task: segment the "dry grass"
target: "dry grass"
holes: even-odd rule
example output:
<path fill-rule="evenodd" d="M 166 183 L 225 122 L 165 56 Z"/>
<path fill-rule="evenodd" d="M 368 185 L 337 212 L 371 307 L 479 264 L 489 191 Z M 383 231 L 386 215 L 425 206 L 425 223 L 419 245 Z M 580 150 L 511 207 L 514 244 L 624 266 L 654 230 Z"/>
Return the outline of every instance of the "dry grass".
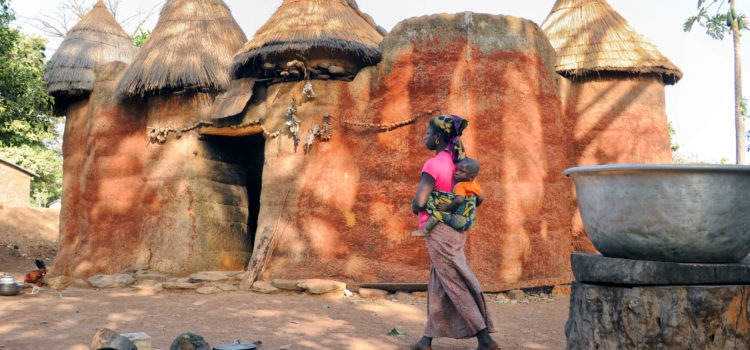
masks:
<path fill-rule="evenodd" d="M 583 76 L 605 72 L 624 72 L 638 74 L 660 74 L 666 84 L 673 84 L 682 78 L 682 72 L 671 62 L 651 43 L 633 29 L 622 16 L 615 11 L 605 0 L 558 0 L 550 14 L 542 25 L 543 29 L 557 53 L 556 70 L 563 75 L 574 76 Z"/>
<path fill-rule="evenodd" d="M 231 69 L 234 76 L 239 77 L 246 66 L 259 65 L 268 54 L 294 51 L 303 53 L 313 48 L 324 48 L 336 51 L 355 54 L 366 64 L 374 64 L 380 61 L 382 55 L 378 46 L 383 37 L 370 17 L 360 11 L 353 0 L 285 0 L 274 14 L 255 34 L 251 41 L 245 44 L 234 58 Z"/>
<path fill-rule="evenodd" d="M 119 94 L 125 97 L 155 95 L 184 90 L 207 92 L 224 91 L 229 86 L 230 78 L 228 67 L 232 56 L 247 40 L 245 35 L 231 14 L 225 3 L 220 0 L 168 0 L 162 10 L 157 24 L 149 38 L 119 82 L 117 90 Z"/>
<path fill-rule="evenodd" d="M 131 62 L 135 56 L 138 50 L 132 42 L 130 37 L 117 22 L 114 17 L 107 9 L 103 2 L 99 1 L 67 34 L 65 38 L 51 59 L 45 77 L 47 81 L 49 93 L 56 96 L 73 96 L 86 95 L 93 89 L 94 83 L 95 70 L 100 66 L 114 61 Z"/>

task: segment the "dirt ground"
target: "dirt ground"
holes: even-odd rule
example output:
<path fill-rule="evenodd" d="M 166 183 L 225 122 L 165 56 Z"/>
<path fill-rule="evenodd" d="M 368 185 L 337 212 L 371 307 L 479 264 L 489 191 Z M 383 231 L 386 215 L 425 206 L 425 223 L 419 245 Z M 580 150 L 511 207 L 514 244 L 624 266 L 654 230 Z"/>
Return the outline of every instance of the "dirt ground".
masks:
<path fill-rule="evenodd" d="M 230 343 L 238 338 L 244 342 L 263 341 L 259 349 L 274 350 L 290 344 L 290 349 L 406 349 L 421 336 L 426 320 L 426 299 L 403 294 L 396 298 L 363 300 L 357 296 L 314 296 L 296 293 L 271 295 L 248 292 L 225 292 L 214 295 L 202 295 L 192 292 L 159 292 L 118 289 L 96 290 L 80 282 L 63 291 L 63 298 L 47 286 L 38 295 L 30 295 L 26 288 L 20 296 L 0 297 L 0 350 L 87 349 L 98 328 L 106 327 L 121 333 L 144 332 L 151 336 L 153 349 L 167 350 L 174 339 L 183 332 L 192 332 L 203 336 L 211 346 Z M 530 297 L 520 303 L 512 304 L 497 301 L 494 295 L 488 295 L 489 307 L 498 332 L 493 335 L 504 349 L 565 349 L 564 325 L 568 315 L 568 297 L 546 298 Z M 34 268 L 34 258 L 41 258 L 50 263 L 57 251 L 57 230 L 59 211 L 47 209 L 13 208 L 0 208 L 0 270 L 22 278 L 23 273 Z M 436 339 L 433 344 L 435 349 L 472 349 L 476 344 L 474 339 L 462 340 Z M 394 327 L 407 335 L 387 335 Z"/>
<path fill-rule="evenodd" d="M 1 350 L 88 349 L 97 328 L 106 327 L 121 333 L 144 332 L 152 336 L 152 348 L 166 350 L 179 334 L 189 331 L 203 336 L 211 346 L 231 343 L 237 337 L 244 342 L 263 341 L 262 349 L 277 349 L 290 343 L 292 349 L 405 349 L 419 338 L 426 320 L 425 298 L 416 298 L 411 301 L 381 300 L 365 300 L 354 297 L 295 295 L 270 295 L 247 292 L 228 292 L 208 296 L 190 292 L 171 292 L 149 293 L 132 291 L 128 289 L 98 290 L 74 286 L 64 291 L 62 298 L 49 288 L 36 295 L 24 294 L 0 299 L 0 346 Z M 568 311 L 568 298 L 559 297 L 545 302 L 538 301 L 525 304 L 501 304 L 491 301 L 489 307 L 498 332 L 493 335 L 504 349 L 565 349 L 564 325 Z M 460 340 L 436 339 L 433 344 L 435 349 L 470 349 L 476 345 L 474 339 Z M 393 327 L 408 334 L 403 336 L 386 335 Z"/>

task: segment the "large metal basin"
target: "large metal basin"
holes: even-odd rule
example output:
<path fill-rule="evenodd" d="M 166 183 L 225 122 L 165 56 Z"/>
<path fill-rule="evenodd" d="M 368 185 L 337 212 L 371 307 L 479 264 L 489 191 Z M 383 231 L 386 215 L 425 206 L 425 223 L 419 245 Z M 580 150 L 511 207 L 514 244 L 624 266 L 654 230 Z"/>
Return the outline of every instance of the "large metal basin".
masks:
<path fill-rule="evenodd" d="M 704 263 L 731 263 L 741 261 L 750 251 L 750 166 L 734 165 L 606 165 L 569 168 L 562 173 L 574 180 L 578 199 L 578 203 L 586 232 L 595 247 L 605 256 L 645 260 Z"/>

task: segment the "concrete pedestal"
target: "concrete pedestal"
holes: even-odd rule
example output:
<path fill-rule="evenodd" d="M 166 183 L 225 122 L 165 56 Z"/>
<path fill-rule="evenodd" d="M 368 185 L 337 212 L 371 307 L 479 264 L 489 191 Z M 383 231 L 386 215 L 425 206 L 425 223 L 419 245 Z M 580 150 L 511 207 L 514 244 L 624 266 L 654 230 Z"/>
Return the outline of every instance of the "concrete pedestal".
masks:
<path fill-rule="evenodd" d="M 671 264 L 643 261 L 615 261 L 597 255 L 589 255 L 580 260 L 574 255 L 572 259 L 575 276 L 585 276 L 586 282 L 574 281 L 572 287 L 569 319 L 565 326 L 568 349 L 671 349 L 750 349 L 750 317 L 748 313 L 748 301 L 750 297 L 750 284 L 724 284 L 727 280 L 731 280 L 729 271 L 741 271 L 744 267 L 735 265 L 725 265 L 695 266 L 700 264 Z M 692 278 L 700 281 L 701 285 L 670 285 L 670 281 Z M 712 284 L 709 272 L 690 277 L 689 271 L 704 271 L 714 270 L 717 283 Z M 611 267 L 611 275 L 602 273 L 605 265 Z M 629 281 L 640 281 L 650 285 L 632 285 Z M 621 281 L 613 280 L 610 275 L 619 276 Z"/>

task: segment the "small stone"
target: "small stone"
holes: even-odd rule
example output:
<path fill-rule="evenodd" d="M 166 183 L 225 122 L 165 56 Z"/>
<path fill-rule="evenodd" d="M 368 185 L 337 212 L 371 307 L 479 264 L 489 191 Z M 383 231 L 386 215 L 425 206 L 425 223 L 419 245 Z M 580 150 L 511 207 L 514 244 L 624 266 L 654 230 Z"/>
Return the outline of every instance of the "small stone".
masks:
<path fill-rule="evenodd" d="M 235 291 L 239 290 L 238 286 L 231 284 L 222 283 L 218 283 L 215 286 L 223 291 Z"/>
<path fill-rule="evenodd" d="M 297 286 L 313 294 L 322 294 L 334 292 L 342 291 L 347 288 L 345 283 L 331 280 L 315 279 L 308 279 L 304 280 L 300 280 Z"/>
<path fill-rule="evenodd" d="M 502 293 L 498 293 L 495 299 L 496 301 L 497 302 L 501 304 L 506 304 L 510 302 L 511 300 L 506 294 Z"/>
<path fill-rule="evenodd" d="M 147 280 L 152 281 L 162 281 L 166 279 L 166 276 L 161 274 L 145 273 L 136 273 L 134 278 L 138 281 L 143 281 Z"/>
<path fill-rule="evenodd" d="M 110 329 L 106 328 L 102 328 L 96 332 L 93 339 L 90 347 L 91 349 L 110 348 L 120 350 L 138 350 L 135 344 L 134 344 L 127 338 L 122 336 L 118 333 Z"/>
<path fill-rule="evenodd" d="M 170 347 L 170 350 L 211 350 L 210 346 L 205 340 L 202 336 L 196 334 L 190 333 L 185 333 L 178 336 L 173 342 Z"/>
<path fill-rule="evenodd" d="M 274 287 L 285 290 L 294 291 L 301 291 L 304 289 L 299 286 L 298 285 L 299 281 L 297 280 L 285 280 L 275 279 L 271 281 L 271 283 Z"/>
<path fill-rule="evenodd" d="M 273 286 L 270 282 L 264 281 L 255 281 L 252 286 L 251 291 L 266 294 L 275 294 L 281 292 L 281 290 Z"/>
<path fill-rule="evenodd" d="M 188 278 L 193 280 L 208 281 L 213 282 L 230 280 L 234 278 L 234 272 L 220 271 L 205 271 L 207 272 L 202 272 L 191 274 Z"/>
<path fill-rule="evenodd" d="M 558 285 L 553 288 L 551 295 L 556 296 L 570 296 L 571 294 L 571 286 L 567 285 Z"/>
<path fill-rule="evenodd" d="M 143 332 L 138 332 L 136 333 L 130 333 L 122 334 L 120 335 L 128 339 L 136 346 L 138 350 L 151 350 L 151 341 L 152 343 L 151 337 L 147 334 Z"/>
<path fill-rule="evenodd" d="M 150 280 L 146 280 L 140 282 L 136 285 L 131 286 L 132 289 L 141 291 L 154 292 L 159 292 L 163 290 L 162 283 L 155 281 Z"/>
<path fill-rule="evenodd" d="M 212 286 L 205 286 L 198 288 L 194 291 L 197 293 L 206 295 L 217 294 L 222 292 L 222 290 L 216 287 Z"/>
<path fill-rule="evenodd" d="M 123 288 L 128 286 L 132 284 L 136 281 L 134 277 L 130 274 L 118 274 L 114 275 L 96 275 L 89 278 L 88 282 L 92 287 L 97 288 Z"/>
<path fill-rule="evenodd" d="M 525 298 L 525 293 L 521 290 L 513 290 L 506 292 L 506 295 L 512 300 L 520 300 Z"/>
<path fill-rule="evenodd" d="M 361 297 L 364 298 L 385 298 L 388 294 L 388 292 L 384 290 L 367 288 L 360 288 L 358 292 Z"/>
<path fill-rule="evenodd" d="M 415 298 L 414 296 L 413 296 L 409 293 L 398 291 L 400 292 L 396 292 L 395 296 L 395 300 L 396 300 L 403 303 L 413 303 Z"/>
<path fill-rule="evenodd" d="M 416 297 L 425 298 L 427 298 L 428 294 L 427 292 L 422 291 L 418 291 L 416 292 L 412 292 L 411 294 Z"/>
<path fill-rule="evenodd" d="M 202 285 L 199 283 L 194 283 L 174 282 L 166 282 L 161 285 L 165 289 L 173 289 L 178 290 L 182 289 L 185 290 L 196 289 L 200 287 Z"/>
<path fill-rule="evenodd" d="M 285 344 L 287 345 L 283 345 L 278 348 L 281 350 L 286 350 L 291 349 L 292 345 L 290 344 Z"/>

